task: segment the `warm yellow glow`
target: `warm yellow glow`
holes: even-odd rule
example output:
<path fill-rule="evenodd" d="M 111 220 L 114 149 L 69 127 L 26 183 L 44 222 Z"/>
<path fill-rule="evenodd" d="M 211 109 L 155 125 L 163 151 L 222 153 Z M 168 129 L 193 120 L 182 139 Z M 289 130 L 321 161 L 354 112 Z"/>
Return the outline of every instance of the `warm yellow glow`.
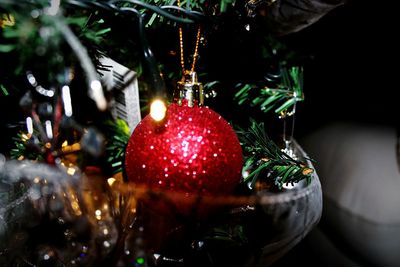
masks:
<path fill-rule="evenodd" d="M 3 28 L 7 27 L 8 26 L 10 27 L 15 25 L 15 17 L 13 15 L 9 14 L 2 14 L 0 17 L 0 27 Z"/>
<path fill-rule="evenodd" d="M 71 206 L 75 213 L 75 215 L 80 216 L 82 213 L 80 209 L 80 207 L 78 201 L 74 199 L 72 199 L 71 202 Z"/>
<path fill-rule="evenodd" d="M 161 99 L 156 99 L 151 103 L 150 110 L 150 116 L 156 121 L 160 121 L 164 119 L 165 117 L 166 111 L 167 109 L 165 104 L 164 101 L 160 100 Z"/>
<path fill-rule="evenodd" d="M 29 140 L 31 136 L 31 134 L 27 133 L 29 134 L 22 134 L 21 137 L 22 141 L 25 142 Z"/>
<path fill-rule="evenodd" d="M 95 216 L 97 220 L 101 220 L 103 218 L 101 217 L 102 213 L 101 210 L 96 210 L 95 212 Z"/>
<path fill-rule="evenodd" d="M 75 174 L 76 170 L 76 169 L 72 167 L 68 167 L 67 169 L 67 173 L 72 176 Z"/>
<path fill-rule="evenodd" d="M 112 177 L 110 178 L 108 178 L 107 181 L 110 187 L 111 186 L 114 184 L 115 181 L 116 183 L 116 179 Z"/>
<path fill-rule="evenodd" d="M 70 153 L 78 151 L 81 149 L 80 144 L 81 143 L 75 143 L 71 145 L 68 145 L 67 141 L 66 141 L 62 144 L 62 148 L 61 149 L 63 153 Z"/>

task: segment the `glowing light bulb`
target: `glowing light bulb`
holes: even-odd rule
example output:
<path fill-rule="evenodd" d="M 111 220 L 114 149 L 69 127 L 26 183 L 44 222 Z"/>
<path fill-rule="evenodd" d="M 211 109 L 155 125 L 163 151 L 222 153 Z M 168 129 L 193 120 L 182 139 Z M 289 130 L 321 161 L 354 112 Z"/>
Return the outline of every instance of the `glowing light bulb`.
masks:
<path fill-rule="evenodd" d="M 150 107 L 150 116 L 156 121 L 160 121 L 164 119 L 166 114 L 166 110 L 167 110 L 165 103 L 161 100 L 159 99 L 157 99 L 153 101 Z"/>
<path fill-rule="evenodd" d="M 116 181 L 116 179 L 112 177 L 107 179 L 107 184 L 108 182 L 109 186 L 112 186 Z"/>
<path fill-rule="evenodd" d="M 94 99 L 98 108 L 103 111 L 107 108 L 107 103 L 104 97 L 104 94 L 103 94 L 101 82 L 97 80 L 92 80 L 90 83 L 90 87 L 91 91 L 90 95 L 92 99 Z"/>
<path fill-rule="evenodd" d="M 72 110 L 72 104 L 70 92 L 70 89 L 68 85 L 64 85 L 62 88 L 62 97 L 64 105 L 65 114 L 67 117 L 71 117 L 73 113 Z"/>

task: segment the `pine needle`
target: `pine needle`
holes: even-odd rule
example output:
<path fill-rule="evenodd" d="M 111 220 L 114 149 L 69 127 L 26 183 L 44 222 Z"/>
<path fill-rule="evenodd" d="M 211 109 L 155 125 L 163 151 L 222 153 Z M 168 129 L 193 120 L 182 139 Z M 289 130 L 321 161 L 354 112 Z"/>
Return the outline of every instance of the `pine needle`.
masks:
<path fill-rule="evenodd" d="M 253 119 L 250 119 L 252 125 L 246 130 L 240 129 L 236 131 L 244 151 L 245 162 L 243 172 L 249 174 L 244 178 L 244 182 L 247 183 L 250 188 L 253 189 L 256 182 L 261 179 L 282 189 L 283 184 L 296 183 L 304 179 L 308 182 L 310 182 L 311 174 L 314 172 L 306 164 L 298 160 L 292 158 L 281 150 L 268 136 L 265 131 L 264 122 L 258 123 Z"/>

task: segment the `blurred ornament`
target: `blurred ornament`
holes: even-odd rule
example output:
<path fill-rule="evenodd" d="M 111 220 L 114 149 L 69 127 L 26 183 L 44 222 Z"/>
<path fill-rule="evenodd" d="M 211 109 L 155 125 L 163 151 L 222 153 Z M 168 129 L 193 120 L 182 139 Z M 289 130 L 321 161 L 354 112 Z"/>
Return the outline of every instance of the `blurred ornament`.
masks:
<path fill-rule="evenodd" d="M 87 166 L 84 171 L 81 187 L 86 210 L 86 215 L 89 219 L 94 229 L 92 236 L 98 249 L 97 256 L 106 258 L 114 249 L 118 238 L 118 232 L 116 224 L 116 221 L 113 204 L 114 200 L 113 196 L 109 190 L 110 188 L 106 178 L 98 167 Z"/>
<path fill-rule="evenodd" d="M 190 71 L 178 84 L 178 89 L 174 97 L 174 102 L 168 107 L 165 119 L 157 123 L 149 114 L 139 124 L 130 138 L 126 151 L 125 167 L 128 178 L 131 182 L 148 185 L 152 189 L 162 189 L 173 190 L 186 193 L 187 197 L 199 194 L 230 194 L 240 181 L 242 164 L 242 152 L 238 138 L 230 125 L 218 114 L 207 107 L 203 107 L 203 96 L 202 85 L 198 83 L 196 73 Z"/>
<path fill-rule="evenodd" d="M 0 243 L 0 260 L 0 266 L 24 266 L 28 263 L 32 266 L 97 266 L 113 255 L 119 235 L 117 227 L 117 217 L 114 216 L 113 199 L 106 179 L 97 168 L 86 168 L 84 174 L 72 163 L 57 159 L 53 165 L 29 161 L 8 161 L 0 162 L 0 189 L 5 189 L 10 193 L 7 199 L 0 199 Z M 115 266 L 111 264 L 107 266 Z"/>
<path fill-rule="evenodd" d="M 103 153 L 105 148 L 104 147 L 105 139 L 103 135 L 93 127 L 88 127 L 88 128 L 84 130 L 82 137 L 80 142 L 82 150 L 83 150 L 91 155 L 95 157 L 100 157 Z"/>

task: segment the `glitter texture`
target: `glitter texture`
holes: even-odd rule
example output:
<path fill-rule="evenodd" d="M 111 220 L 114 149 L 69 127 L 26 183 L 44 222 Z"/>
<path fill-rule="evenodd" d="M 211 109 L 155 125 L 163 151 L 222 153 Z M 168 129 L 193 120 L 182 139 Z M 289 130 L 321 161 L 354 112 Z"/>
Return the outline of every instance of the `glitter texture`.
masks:
<path fill-rule="evenodd" d="M 129 141 L 126 151 L 125 168 L 129 181 L 150 186 L 152 188 L 181 191 L 190 194 L 229 194 L 240 181 L 243 160 L 241 147 L 238 139 L 232 127 L 218 114 L 209 108 L 196 106 L 192 107 L 182 106 L 175 103 L 169 105 L 165 120 L 161 123 L 153 120 L 149 115 L 144 118 L 136 128 Z"/>

